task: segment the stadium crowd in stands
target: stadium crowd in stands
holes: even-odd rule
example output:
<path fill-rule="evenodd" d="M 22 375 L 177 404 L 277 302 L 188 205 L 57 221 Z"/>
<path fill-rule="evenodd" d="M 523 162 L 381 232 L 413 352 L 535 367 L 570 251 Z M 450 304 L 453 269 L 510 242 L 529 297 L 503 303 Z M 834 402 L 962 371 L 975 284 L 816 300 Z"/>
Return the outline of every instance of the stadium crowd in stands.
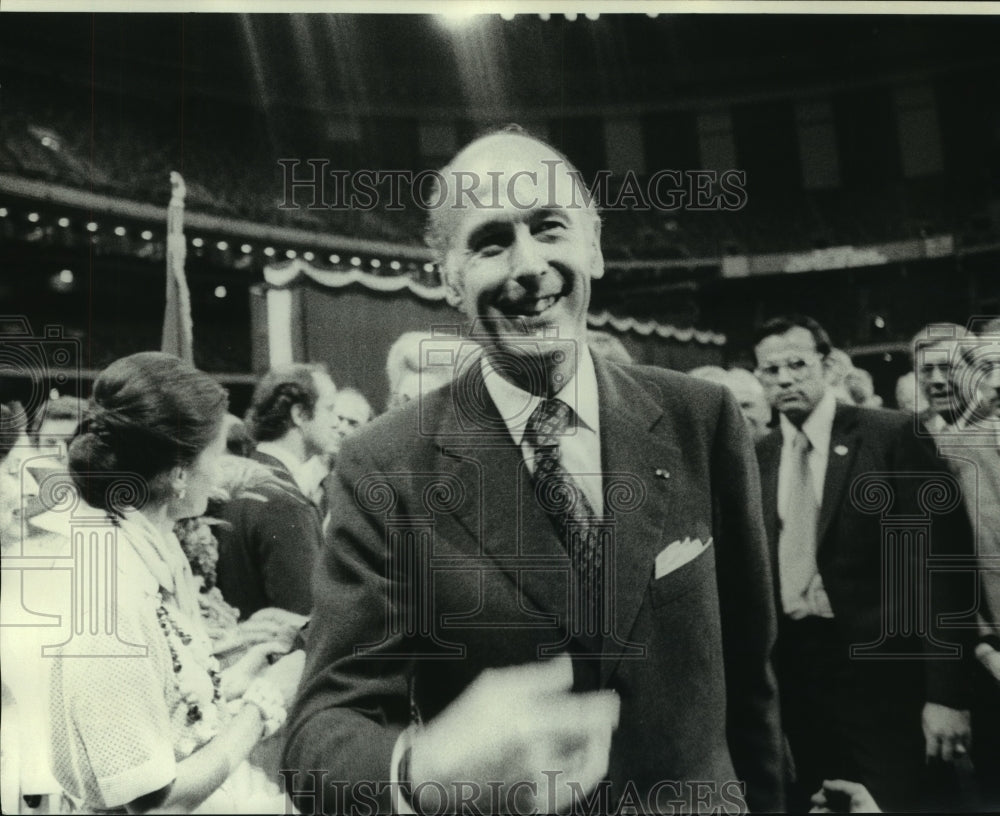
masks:
<path fill-rule="evenodd" d="M 340 235 L 418 245 L 422 242 L 423 215 L 418 208 L 314 208 L 308 190 L 299 189 L 290 203 L 284 185 L 286 174 L 277 160 L 319 158 L 337 167 L 336 157 L 286 149 L 278 154 L 263 136 L 232 135 L 223 151 L 217 149 L 218 133 L 193 131 L 183 142 L 165 140 L 161 133 L 170 131 L 123 111 L 119 116 L 98 118 L 95 130 L 89 126 L 90 112 L 74 104 L 68 90 L 64 99 L 54 92 L 42 100 L 18 97 L 13 88 L 0 115 L 4 135 L 0 143 L 0 171 L 149 203 L 166 204 L 169 172 L 184 167 L 190 209 L 264 224 L 303 228 Z M 604 254 L 612 260 L 676 260 L 786 251 L 805 251 L 843 245 L 866 246 L 893 241 L 953 234 L 963 243 L 982 243 L 997 239 L 983 202 L 953 188 L 944 177 L 906 180 L 862 190 L 770 190 L 755 179 L 744 206 L 735 212 L 636 207 L 634 200 L 627 210 L 611 207 L 605 214 Z M 609 198 L 616 197 L 621 178 L 611 180 Z M 294 173 L 307 176 L 312 170 L 303 163 Z M 650 176 L 638 176 L 641 188 Z"/>

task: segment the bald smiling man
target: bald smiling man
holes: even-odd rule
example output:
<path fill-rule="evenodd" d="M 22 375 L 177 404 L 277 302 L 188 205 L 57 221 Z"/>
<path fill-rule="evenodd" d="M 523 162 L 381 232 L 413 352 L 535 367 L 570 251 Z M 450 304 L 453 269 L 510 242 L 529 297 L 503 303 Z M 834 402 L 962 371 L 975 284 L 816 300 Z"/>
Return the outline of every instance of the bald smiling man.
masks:
<path fill-rule="evenodd" d="M 516 129 L 481 136 L 461 151 L 441 175 L 441 207 L 432 210 L 428 233 L 452 305 L 464 315 L 484 353 L 468 356 L 451 383 L 375 421 L 345 442 L 338 461 L 332 526 L 317 570 L 307 666 L 289 725 L 284 765 L 294 802 L 305 812 L 564 812 L 577 807 L 604 814 L 631 807 L 643 812 L 781 810 L 781 752 L 775 683 L 769 661 L 776 625 L 755 461 L 745 423 L 729 390 L 662 369 L 613 363 L 587 351 L 586 318 L 592 282 L 604 274 L 599 218 L 570 162 L 550 146 Z"/>

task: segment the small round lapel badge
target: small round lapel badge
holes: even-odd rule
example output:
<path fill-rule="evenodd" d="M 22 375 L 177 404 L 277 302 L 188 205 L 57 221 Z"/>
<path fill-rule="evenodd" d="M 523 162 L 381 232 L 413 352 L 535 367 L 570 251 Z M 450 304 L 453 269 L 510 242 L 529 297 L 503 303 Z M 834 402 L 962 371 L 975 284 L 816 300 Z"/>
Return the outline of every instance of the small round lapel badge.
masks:
<path fill-rule="evenodd" d="M 834 449 L 834 453 L 840 456 L 844 456 L 848 453 L 848 449 L 845 445 L 837 445 Z"/>

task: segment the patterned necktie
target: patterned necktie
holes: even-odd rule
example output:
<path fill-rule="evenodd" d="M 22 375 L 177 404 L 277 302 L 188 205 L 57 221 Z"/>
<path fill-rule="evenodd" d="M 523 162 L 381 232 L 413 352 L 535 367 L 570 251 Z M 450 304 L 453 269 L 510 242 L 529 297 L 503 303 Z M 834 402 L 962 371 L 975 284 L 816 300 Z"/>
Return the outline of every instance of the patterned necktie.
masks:
<path fill-rule="evenodd" d="M 525 438 L 534 448 L 534 479 L 537 499 L 554 524 L 577 576 L 582 603 L 571 608 L 579 609 L 584 619 L 570 622 L 572 629 L 591 635 L 600 635 L 602 628 L 600 613 L 604 596 L 602 582 L 603 553 L 598 540 L 598 531 L 594 525 L 594 510 L 581 487 L 562 464 L 559 444 L 570 425 L 572 410 L 566 403 L 558 399 L 542 400 L 533 412 L 526 426 Z"/>
<path fill-rule="evenodd" d="M 809 460 L 812 445 L 805 433 L 798 430 L 791 443 L 791 465 L 788 472 L 788 482 L 779 545 L 778 559 L 782 601 L 785 613 L 794 618 L 805 616 L 809 607 L 807 597 L 810 587 L 817 573 L 816 554 L 819 511 Z"/>

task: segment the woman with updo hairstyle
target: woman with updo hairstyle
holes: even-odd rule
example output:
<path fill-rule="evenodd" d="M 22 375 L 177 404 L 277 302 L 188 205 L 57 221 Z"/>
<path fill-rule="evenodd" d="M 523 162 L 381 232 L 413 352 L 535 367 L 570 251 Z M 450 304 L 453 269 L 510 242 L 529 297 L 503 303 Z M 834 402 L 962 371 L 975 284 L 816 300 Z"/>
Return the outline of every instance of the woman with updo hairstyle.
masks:
<path fill-rule="evenodd" d="M 90 617 L 102 611 L 86 596 L 76 603 L 84 616 L 72 638 L 62 646 L 52 670 L 52 769 L 69 797 L 82 811 L 131 813 L 154 812 L 286 812 L 287 798 L 246 759 L 254 746 L 280 728 L 302 672 L 302 651 L 269 662 L 289 649 L 278 642 L 255 645 L 233 667 L 221 671 L 202 620 L 190 566 L 172 529 L 178 520 L 203 514 L 215 485 L 218 464 L 225 451 L 226 392 L 213 379 L 171 355 L 150 352 L 132 355 L 112 363 L 96 380 L 87 414 L 69 448 L 69 471 L 84 501 L 108 517 L 95 548 L 114 535 L 116 580 L 108 583 L 106 593 L 118 601 L 111 633 Z"/>
<path fill-rule="evenodd" d="M 147 351 L 114 361 L 95 382 L 91 402 L 69 450 L 69 470 L 83 498 L 90 505 L 119 517 L 124 502 L 139 511 L 149 503 L 164 509 L 180 490 L 172 484 L 173 469 L 189 467 L 218 437 L 229 406 L 226 392 L 216 381 L 170 355 Z"/>

